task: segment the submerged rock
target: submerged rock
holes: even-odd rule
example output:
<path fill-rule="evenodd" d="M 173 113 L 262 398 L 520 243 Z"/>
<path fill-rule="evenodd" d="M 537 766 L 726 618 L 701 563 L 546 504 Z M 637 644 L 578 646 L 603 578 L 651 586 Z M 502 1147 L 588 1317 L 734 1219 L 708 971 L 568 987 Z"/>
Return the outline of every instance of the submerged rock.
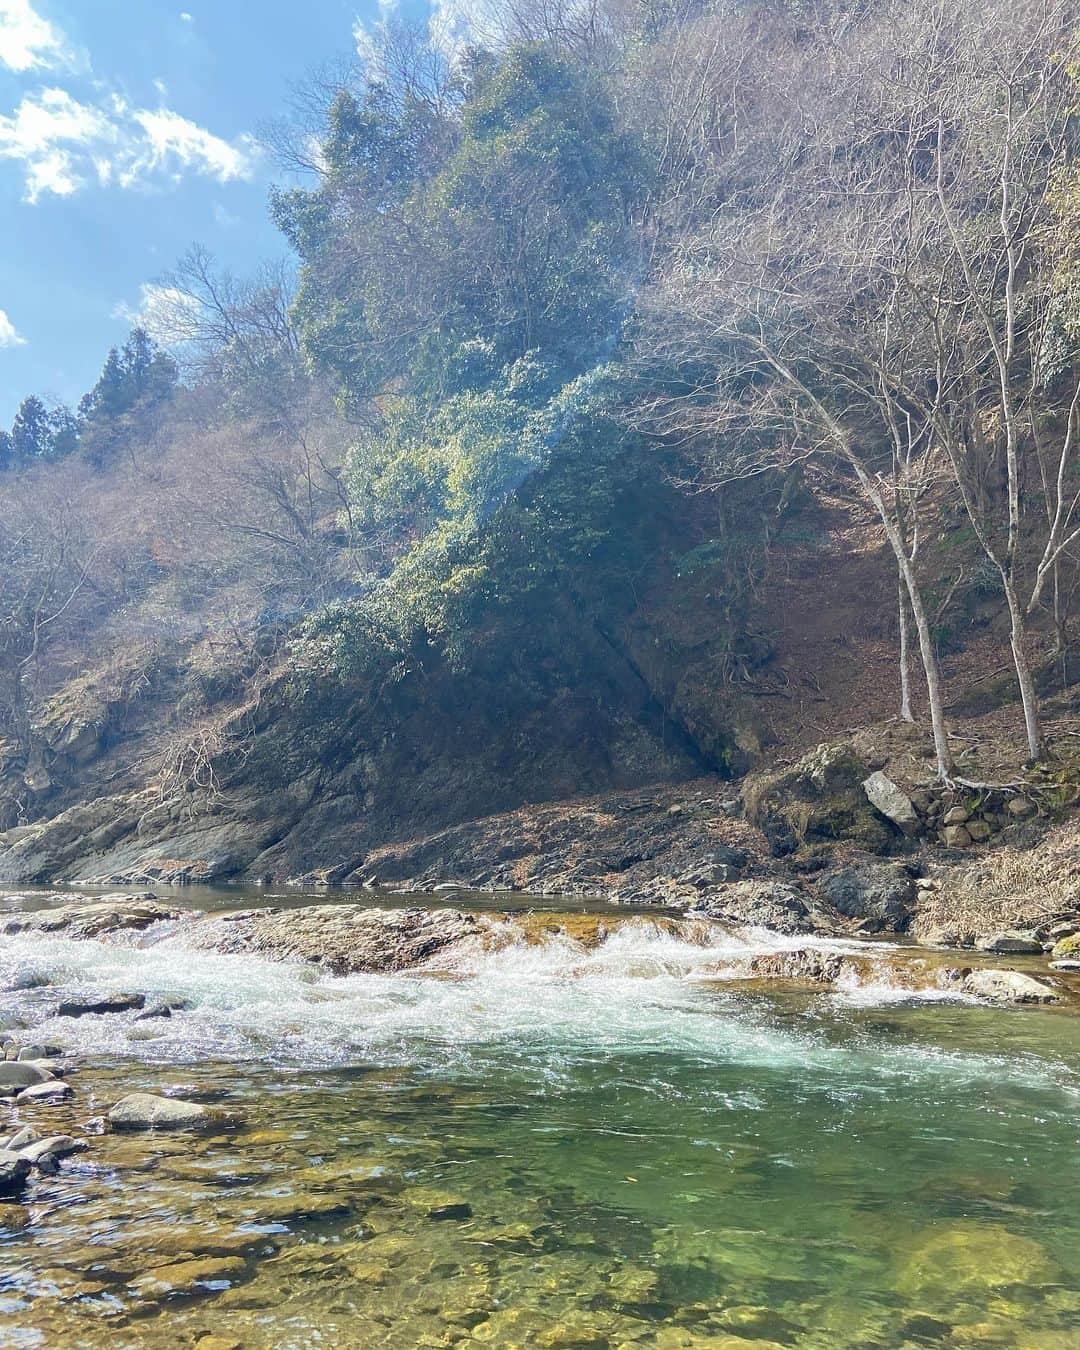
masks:
<path fill-rule="evenodd" d="M 1047 1003 L 1060 1001 L 1061 995 L 1050 987 L 1015 970 L 974 970 L 964 978 L 962 988 L 966 993 L 998 1003 Z"/>
<path fill-rule="evenodd" d="M 204 1257 L 157 1268 L 132 1280 L 130 1287 L 139 1298 L 155 1300 L 193 1294 L 209 1288 L 227 1287 L 245 1276 L 247 1269 L 246 1262 L 240 1257 L 227 1256 L 223 1257 Z"/>
<path fill-rule="evenodd" d="M 204 1127 L 223 1122 L 224 1115 L 200 1104 L 144 1093 L 132 1093 L 120 1100 L 110 1111 L 107 1118 L 112 1128 L 118 1130 L 187 1129 Z"/>

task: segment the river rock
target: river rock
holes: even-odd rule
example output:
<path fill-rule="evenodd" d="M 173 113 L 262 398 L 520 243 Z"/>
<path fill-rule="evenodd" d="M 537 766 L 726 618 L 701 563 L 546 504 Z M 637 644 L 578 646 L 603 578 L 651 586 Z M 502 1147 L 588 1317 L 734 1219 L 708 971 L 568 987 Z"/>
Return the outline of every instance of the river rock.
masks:
<path fill-rule="evenodd" d="M 195 1129 L 230 1123 L 232 1119 L 227 1113 L 213 1110 L 200 1104 L 146 1093 L 133 1093 L 121 1099 L 108 1113 L 108 1122 L 114 1130 Z"/>
<path fill-rule="evenodd" d="M 1080 959 L 1080 932 L 1076 932 L 1062 938 L 1055 943 L 1051 952 L 1051 956 L 1054 961 L 1059 961 L 1070 958 Z"/>
<path fill-rule="evenodd" d="M 70 1085 L 60 1080 L 38 1083 L 23 1089 L 16 1098 L 17 1103 L 22 1104 L 53 1105 L 74 1097 L 74 1090 Z"/>
<path fill-rule="evenodd" d="M 919 832 L 921 825 L 918 814 L 910 797 L 891 779 L 881 771 L 876 771 L 863 781 L 862 786 L 870 803 L 907 836 L 913 836 Z"/>
<path fill-rule="evenodd" d="M 976 946 L 978 950 L 995 954 L 1040 954 L 1043 949 L 1041 942 L 1030 933 L 1015 931 L 1003 931 L 977 939 Z"/>
<path fill-rule="evenodd" d="M 20 1046 L 18 1054 L 18 1061 L 32 1061 L 54 1059 L 62 1054 L 62 1047 L 49 1044 L 32 1043 Z"/>
<path fill-rule="evenodd" d="M 1020 972 L 1005 970 L 984 969 L 972 971 L 964 978 L 962 986 L 964 992 L 993 1002 L 1018 1004 L 1029 1003 L 1046 1003 L 1060 1001 L 1061 995 L 1048 986 Z"/>
<path fill-rule="evenodd" d="M 812 912 L 812 898 L 797 885 L 763 879 L 752 879 L 734 883 L 716 892 L 698 899 L 686 910 L 689 915 L 705 917 L 732 924 L 762 927 L 785 934 L 807 933 L 830 927 L 822 915 Z"/>
<path fill-rule="evenodd" d="M 54 1076 L 51 1071 L 34 1062 L 0 1061 L 0 1095 L 12 1095 L 16 1092 L 31 1086 L 51 1081 Z"/>
<path fill-rule="evenodd" d="M 48 909 L 5 916 L 0 922 L 0 931 L 7 934 L 34 933 L 61 934 L 72 939 L 100 939 L 121 932 L 140 931 L 157 922 L 181 917 L 182 911 L 139 896 L 118 895 L 91 901 L 81 899 L 76 903 Z"/>
<path fill-rule="evenodd" d="M 31 1170 L 31 1162 L 21 1155 L 8 1150 L 0 1150 L 0 1196 L 10 1196 L 19 1194 Z"/>
<path fill-rule="evenodd" d="M 108 994 L 62 1001 L 57 1008 L 57 1016 L 77 1018 L 86 1015 L 123 1013 L 142 1009 L 145 1004 L 145 995 L 138 993 L 108 993 Z"/>
<path fill-rule="evenodd" d="M 946 826 L 943 831 L 943 841 L 948 847 L 959 848 L 967 847 L 972 841 L 972 837 L 965 825 L 961 824 L 952 824 Z"/>
<path fill-rule="evenodd" d="M 15 1152 L 20 1152 L 37 1141 L 39 1137 L 32 1127 L 27 1126 L 22 1128 L 7 1138 L 0 1141 L 0 1149 L 5 1149 Z"/>
<path fill-rule="evenodd" d="M 73 1154 L 84 1151 L 89 1147 L 86 1141 L 77 1139 L 69 1135 L 54 1135 L 34 1142 L 18 1150 L 20 1156 L 29 1160 L 32 1165 L 47 1171 L 49 1162 L 54 1163 Z"/>
<path fill-rule="evenodd" d="M 841 956 L 835 953 L 807 948 L 801 948 L 797 950 L 763 954 L 753 957 L 750 964 L 751 973 L 758 978 L 790 980 L 821 984 L 830 984 L 838 978 L 846 964 Z"/>
<path fill-rule="evenodd" d="M 452 910 L 391 910 L 355 905 L 318 905 L 287 910 L 263 909 L 209 919 L 193 927 L 189 941 L 196 947 L 230 953 L 250 953 L 277 960 L 303 960 L 315 963 L 336 974 L 390 972 L 416 968 L 435 955 L 480 931 L 481 921 L 474 915 Z"/>

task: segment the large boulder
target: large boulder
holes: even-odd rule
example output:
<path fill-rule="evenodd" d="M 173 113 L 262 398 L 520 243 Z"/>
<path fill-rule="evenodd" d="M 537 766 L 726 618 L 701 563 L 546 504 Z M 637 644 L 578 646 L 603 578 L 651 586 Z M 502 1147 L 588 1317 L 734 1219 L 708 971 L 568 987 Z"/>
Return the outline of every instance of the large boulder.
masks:
<path fill-rule="evenodd" d="M 991 1002 L 1013 1004 L 1049 1003 L 1060 1001 L 1061 995 L 1055 990 L 1031 977 L 1016 971 L 1006 970 L 982 969 L 973 971 L 964 978 L 962 985 L 964 992 Z"/>
<path fill-rule="evenodd" d="M 392 972 L 416 968 L 435 955 L 480 931 L 481 922 L 476 916 L 457 911 L 415 908 L 391 910 L 355 905 L 318 905 L 286 910 L 267 909 L 246 911 L 205 921 L 193 927 L 189 941 L 200 948 L 229 953 L 250 953 L 277 960 L 302 960 L 316 963 L 336 974 Z"/>
<path fill-rule="evenodd" d="M 73 895 L 73 903 L 48 909 L 9 915 L 0 920 L 0 931 L 6 934 L 35 933 L 54 935 L 77 939 L 101 939 L 119 933 L 144 930 L 155 923 L 180 917 L 182 911 L 161 904 L 144 894 L 121 895 L 103 897 L 92 901 Z"/>
<path fill-rule="evenodd" d="M 748 820 L 762 830 L 775 856 L 786 856 L 806 844 L 824 841 L 851 840 L 875 855 L 890 851 L 901 833 L 872 806 L 862 785 L 869 778 L 868 767 L 849 742 L 819 745 L 792 766 L 776 772 L 753 774 L 745 781 L 742 794 Z"/>
<path fill-rule="evenodd" d="M 114 1130 L 133 1131 L 160 1129 L 209 1129 L 238 1123 L 239 1118 L 233 1113 L 213 1109 L 200 1104 L 138 1091 L 123 1098 L 108 1113 L 108 1123 Z"/>
<path fill-rule="evenodd" d="M 891 779 L 884 772 L 877 770 L 864 780 L 862 787 L 871 805 L 896 826 L 904 835 L 913 836 L 919 833 L 921 822 L 911 798 Z"/>
<path fill-rule="evenodd" d="M 0 1095 L 13 1095 L 26 1088 L 51 1081 L 55 1077 L 51 1071 L 34 1062 L 0 1061 Z"/>
<path fill-rule="evenodd" d="M 915 880 L 904 867 L 868 861 L 838 869 L 820 878 L 817 883 L 818 890 L 835 909 L 847 917 L 862 920 L 864 927 L 879 931 L 885 930 L 902 931 L 909 926 L 919 893 Z"/>

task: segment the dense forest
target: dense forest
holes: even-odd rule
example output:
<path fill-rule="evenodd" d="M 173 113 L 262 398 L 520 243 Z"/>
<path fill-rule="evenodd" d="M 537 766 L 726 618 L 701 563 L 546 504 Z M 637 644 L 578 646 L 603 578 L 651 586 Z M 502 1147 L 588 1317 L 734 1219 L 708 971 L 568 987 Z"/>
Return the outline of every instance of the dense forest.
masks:
<path fill-rule="evenodd" d="M 228 275 L 197 245 L 162 279 L 150 333 L 137 327 L 75 411 L 28 396 L 0 446 L 0 824 L 10 826 L 55 810 L 97 757 L 141 725 L 139 707 L 170 706 L 139 744 L 140 766 L 161 788 L 210 790 L 251 751 L 252 726 L 272 689 L 289 704 L 336 685 L 361 721 L 402 689 L 458 687 L 444 712 L 499 690 L 501 719 L 537 707 L 557 723 L 561 695 L 589 689 L 610 708 L 612 651 L 648 689 L 632 715 L 659 725 L 671 768 L 745 769 L 761 737 L 739 730 L 738 696 L 768 683 L 773 647 L 763 587 L 793 549 L 814 550 L 835 586 L 846 584 L 828 543 L 838 502 L 896 578 L 881 630 L 893 652 L 887 711 L 932 728 L 938 775 L 956 776 L 947 659 L 983 633 L 1008 646 L 1007 702 L 1031 763 L 1049 753 L 1039 694 L 1070 679 L 1080 521 L 1075 12 L 1063 1 L 685 0 L 556 2 L 492 8 L 474 23 L 474 46 L 450 51 L 426 30 L 384 22 L 351 69 L 310 77 L 264 134 L 282 168 L 270 205 L 288 254 L 247 278 Z M 689 604 L 709 638 L 650 627 L 627 639 L 660 590 L 670 611 Z M 623 737 L 575 712 L 566 736 Z M 612 776 L 642 776 L 652 752 L 643 742 Z M 133 781 L 133 759 L 107 762 L 112 780 Z M 698 659 L 692 692 L 680 670 Z"/>

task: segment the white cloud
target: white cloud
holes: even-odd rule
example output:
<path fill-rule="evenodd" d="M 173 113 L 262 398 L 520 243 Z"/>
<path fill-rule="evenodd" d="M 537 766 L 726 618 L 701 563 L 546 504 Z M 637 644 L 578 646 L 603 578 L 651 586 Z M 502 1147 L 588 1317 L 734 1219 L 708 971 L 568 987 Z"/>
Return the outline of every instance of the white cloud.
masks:
<path fill-rule="evenodd" d="M 209 176 L 223 183 L 235 179 L 248 179 L 252 176 L 258 148 L 252 137 L 244 135 L 231 142 L 217 136 L 176 112 L 163 108 L 158 110 L 134 110 L 130 116 L 142 131 L 141 145 L 134 146 L 133 162 L 127 172 L 127 182 L 133 182 L 149 173 L 166 169 L 179 176 L 186 169 Z"/>
<path fill-rule="evenodd" d="M 173 287 L 156 283 L 145 283 L 141 286 L 139 302 L 134 305 L 122 301 L 113 307 L 110 317 L 124 321 L 133 327 L 142 327 L 156 340 L 163 343 L 173 342 L 183 337 L 185 312 L 193 314 L 198 310 L 197 301 Z"/>
<path fill-rule="evenodd" d="M 4 310 L 0 308 L 0 348 L 4 348 L 25 345 L 26 340 L 18 331 Z"/>
<path fill-rule="evenodd" d="M 79 62 L 63 33 L 51 23 L 35 11 L 29 0 L 0 0 L 0 63 L 17 73 L 43 68 L 52 69 L 76 66 Z"/>
<path fill-rule="evenodd" d="M 434 46 L 451 61 L 456 61 L 469 46 L 481 44 L 485 38 L 497 39 L 501 26 L 498 5 L 493 5 L 484 0 L 431 0 L 431 10 L 428 25 L 429 35 Z"/>
<path fill-rule="evenodd" d="M 184 22 L 189 24 L 194 22 L 193 15 L 189 12 L 183 11 L 179 13 L 179 18 Z"/>
<path fill-rule="evenodd" d="M 229 142 L 170 109 L 134 109 L 115 93 L 96 105 L 81 103 L 61 88 L 48 88 L 24 97 L 11 117 L 0 115 L 0 156 L 21 164 L 25 175 L 25 199 L 33 204 L 46 194 L 69 196 L 90 182 L 130 188 L 164 176 L 175 182 L 190 172 L 224 182 L 252 177 L 257 159 L 256 143 L 246 135 Z"/>

